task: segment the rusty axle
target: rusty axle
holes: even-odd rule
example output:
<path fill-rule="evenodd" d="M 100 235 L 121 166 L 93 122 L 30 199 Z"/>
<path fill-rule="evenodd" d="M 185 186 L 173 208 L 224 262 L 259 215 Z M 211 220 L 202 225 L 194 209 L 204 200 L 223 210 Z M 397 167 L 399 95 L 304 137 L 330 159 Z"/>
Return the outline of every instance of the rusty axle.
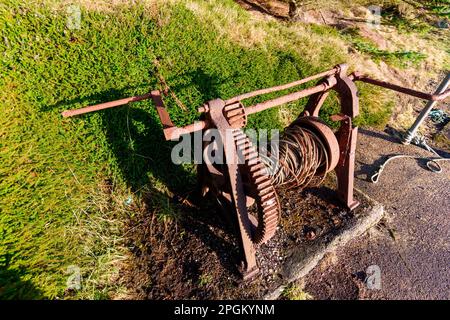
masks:
<path fill-rule="evenodd" d="M 263 89 L 254 91 L 236 96 L 225 101 L 226 104 L 230 104 L 233 103 L 257 96 L 275 92 L 284 90 L 298 86 L 307 82 L 336 74 L 339 70 L 339 66 L 329 70 L 309 77 L 305 78 L 289 83 L 282 85 Z"/>
<path fill-rule="evenodd" d="M 278 106 L 291 102 L 298 100 L 305 97 L 310 96 L 317 93 L 324 92 L 332 88 L 335 83 L 331 85 L 328 83 L 322 83 L 322 84 L 309 88 L 289 94 L 270 100 L 250 106 L 246 108 L 246 114 L 252 114 L 256 113 Z"/>
<path fill-rule="evenodd" d="M 369 77 L 358 72 L 354 72 L 350 77 L 352 77 L 354 81 L 360 81 L 385 88 L 402 93 L 415 97 L 425 100 L 432 101 L 441 101 L 445 99 L 450 96 L 450 90 L 445 91 L 439 94 L 431 94 L 404 87 L 384 81 L 373 79 Z"/>

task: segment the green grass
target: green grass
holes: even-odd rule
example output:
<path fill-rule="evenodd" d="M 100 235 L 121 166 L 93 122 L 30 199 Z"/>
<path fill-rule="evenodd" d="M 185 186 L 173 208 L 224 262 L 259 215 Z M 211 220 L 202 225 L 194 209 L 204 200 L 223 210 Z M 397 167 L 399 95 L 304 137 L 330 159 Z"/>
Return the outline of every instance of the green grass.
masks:
<path fill-rule="evenodd" d="M 382 18 L 384 23 L 392 25 L 400 32 L 414 33 L 418 34 L 427 35 L 439 32 L 438 21 L 443 21 L 446 19 L 448 24 L 450 17 L 450 2 L 447 0 L 431 0 L 429 1 L 411 1 L 403 3 L 406 9 L 400 10 L 399 8 L 399 4 L 395 3 L 384 6 L 382 13 Z"/>
<path fill-rule="evenodd" d="M 438 16 L 443 17 L 450 19 L 450 1 L 448 0 L 433 0 L 429 1 L 426 1 L 425 5 L 426 9 L 427 9 Z"/>
<path fill-rule="evenodd" d="M 16 0 L 2 0 L 0 4 L 0 71 L 2 75 L 0 79 L 0 298 L 112 298 L 124 290 L 117 278 L 120 266 L 126 262 L 127 252 L 124 236 L 125 222 L 141 205 L 141 199 L 149 190 L 157 189 L 160 194 L 150 201 L 160 209 L 157 213 L 162 220 L 173 218 L 175 210 L 168 201 L 171 192 L 183 193 L 192 189 L 195 182 L 193 166 L 175 166 L 170 161 L 171 143 L 164 142 L 160 124 L 150 100 L 131 105 L 70 119 L 62 119 L 61 111 L 147 92 L 159 87 L 153 62 L 156 57 L 161 65 L 159 71 L 188 110 L 182 111 L 170 97 L 165 100 L 175 123 L 179 125 L 190 123 L 197 118 L 196 108 L 209 99 L 219 97 L 226 98 L 239 93 L 297 79 L 328 68 L 346 59 L 346 55 L 330 45 L 321 50 L 315 63 L 311 63 L 292 33 L 273 23 L 267 23 L 268 33 L 279 29 L 279 35 L 288 45 L 281 49 L 276 40 L 245 47 L 222 35 L 223 30 L 199 18 L 182 3 L 162 6 L 156 11 L 143 4 L 116 6 L 106 12 L 82 7 L 81 29 L 69 30 L 66 26 L 65 6 L 52 2 L 40 4 Z M 371 113 L 371 103 L 378 91 L 363 88 L 361 93 L 365 100 L 362 123 L 372 125 L 385 121 L 388 104 Z M 251 117 L 250 127 L 274 128 L 282 126 L 276 109 Z M 82 289 L 74 293 L 66 293 L 67 268 L 71 265 L 80 266 L 83 278 Z M 249 16 L 231 1 L 223 1 L 223 6 L 237 12 L 240 20 L 247 21 Z M 305 100 L 288 105 L 289 110 L 300 112 Z M 336 109 L 337 101 L 332 99 L 324 108 L 324 114 Z"/>
<path fill-rule="evenodd" d="M 377 47 L 373 42 L 368 39 L 363 37 L 359 34 L 359 30 L 355 28 L 346 28 L 341 31 L 342 36 L 349 41 L 356 50 L 363 54 L 366 54 L 370 56 L 372 60 L 377 61 L 383 61 L 391 65 L 396 67 L 403 68 L 410 66 L 416 66 L 428 56 L 424 53 L 413 51 L 394 51 L 382 50 Z"/>
<path fill-rule="evenodd" d="M 304 291 L 303 286 L 298 284 L 292 283 L 284 289 L 281 295 L 284 298 L 290 300 L 313 300 L 313 296 L 308 293 Z"/>

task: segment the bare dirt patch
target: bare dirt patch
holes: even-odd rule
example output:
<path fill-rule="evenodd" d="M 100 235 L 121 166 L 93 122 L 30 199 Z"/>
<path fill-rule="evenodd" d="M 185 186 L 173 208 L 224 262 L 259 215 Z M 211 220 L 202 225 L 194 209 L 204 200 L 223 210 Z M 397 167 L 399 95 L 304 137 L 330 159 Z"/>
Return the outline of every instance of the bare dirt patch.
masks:
<path fill-rule="evenodd" d="M 330 238 L 359 213 L 351 213 L 340 205 L 334 190 L 330 189 L 332 183 L 329 178 L 323 186 L 303 190 L 278 190 L 283 209 L 281 222 L 276 234 L 268 243 L 259 247 L 257 257 L 261 272 L 252 282 L 242 281 L 239 271 L 241 253 L 233 227 L 221 211 L 210 201 L 205 202 L 198 208 L 179 205 L 183 213 L 181 218 L 176 221 L 165 223 L 157 220 L 150 207 L 130 221 L 128 229 L 130 236 L 129 243 L 132 253 L 132 262 L 123 277 L 132 298 L 145 299 L 247 299 L 260 298 L 282 284 L 281 266 L 291 248 L 300 245 L 307 245 Z"/>

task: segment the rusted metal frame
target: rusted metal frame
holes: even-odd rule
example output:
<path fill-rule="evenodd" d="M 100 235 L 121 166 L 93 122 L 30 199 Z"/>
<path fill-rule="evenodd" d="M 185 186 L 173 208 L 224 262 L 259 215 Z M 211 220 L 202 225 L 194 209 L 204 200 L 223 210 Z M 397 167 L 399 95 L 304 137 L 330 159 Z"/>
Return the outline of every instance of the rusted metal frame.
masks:
<path fill-rule="evenodd" d="M 289 83 L 282 85 L 263 89 L 250 92 L 233 97 L 224 101 L 226 105 L 240 101 L 257 96 L 275 92 L 284 90 L 295 87 L 310 81 L 328 76 L 335 74 L 339 70 L 337 66 L 335 68 L 328 70 L 318 74 Z"/>
<path fill-rule="evenodd" d="M 319 117 L 319 112 L 323 104 L 328 97 L 329 95 L 329 91 L 324 91 L 326 92 L 320 92 L 311 96 L 306 105 L 304 110 L 301 115 L 302 116 L 308 116 Z"/>
<path fill-rule="evenodd" d="M 337 135 L 340 149 L 346 151 L 341 151 L 341 159 L 335 169 L 337 180 L 337 191 L 340 198 L 347 206 L 351 210 L 355 209 L 359 205 L 358 201 L 354 199 L 353 195 L 354 187 L 354 180 L 355 158 L 358 127 L 352 127 L 352 123 L 350 118 L 346 118 L 343 122 L 336 135 Z"/>
<path fill-rule="evenodd" d="M 171 137 L 174 126 L 170 118 L 170 116 L 164 106 L 161 95 L 159 90 L 155 90 L 151 92 L 151 96 L 161 122 L 163 127 L 163 132 L 166 139 L 166 140 L 170 140 L 169 138 Z"/>
<path fill-rule="evenodd" d="M 354 72 L 350 77 L 353 81 L 360 81 L 374 85 L 390 89 L 391 90 L 406 94 L 415 97 L 426 100 L 433 101 L 442 101 L 450 96 L 450 90 L 447 90 L 439 94 L 434 94 L 426 93 L 412 89 L 397 85 L 384 81 L 373 79 L 367 76 L 363 75 L 358 72 Z"/>
<path fill-rule="evenodd" d="M 172 124 L 163 104 L 160 92 L 156 90 L 144 95 L 127 98 L 86 107 L 79 109 L 65 111 L 61 114 L 65 117 L 69 117 L 86 113 L 115 107 L 138 101 L 151 98 L 154 94 L 156 98 L 152 100 L 158 105 L 157 110 L 164 127 L 164 132 L 166 140 L 178 139 L 183 134 L 188 134 L 200 130 L 206 129 L 209 124 L 204 121 L 199 121 L 194 124 L 182 127 L 177 127 Z M 251 114 L 303 98 L 310 95 L 328 90 L 330 88 L 324 83 L 314 87 L 299 91 L 246 108 L 246 113 Z M 225 101 L 226 105 L 245 99 L 263 94 L 279 91 L 294 87 L 309 81 L 329 75 L 335 74 L 339 70 L 338 66 L 332 69 L 294 82 L 279 86 L 260 90 L 240 95 Z M 199 112 L 207 112 L 207 105 L 199 108 Z"/>
<path fill-rule="evenodd" d="M 325 82 L 316 86 L 292 93 L 276 98 L 260 103 L 250 106 L 246 108 L 246 114 L 252 114 L 257 113 L 271 108 L 295 101 L 300 99 L 317 93 L 326 91 L 330 89 L 334 84 Z"/>
<path fill-rule="evenodd" d="M 96 111 L 102 110 L 119 106 L 127 104 L 131 102 L 134 102 L 143 100 L 151 98 L 152 94 L 153 93 L 147 93 L 147 94 L 136 96 L 131 97 L 99 104 L 78 109 L 72 110 L 67 110 L 63 112 L 62 111 L 62 116 L 65 117 L 71 117 L 73 116 L 91 112 Z"/>
<path fill-rule="evenodd" d="M 165 135 L 166 140 L 178 139 L 181 135 L 197 131 L 202 130 L 206 128 L 206 122 L 203 121 L 188 125 L 184 127 L 177 127 L 173 124 L 167 111 L 162 100 L 161 96 L 160 91 L 156 90 L 151 92 L 152 99 L 163 127 L 164 137 Z"/>
<path fill-rule="evenodd" d="M 245 108 L 246 115 L 257 113 L 289 102 L 292 102 L 319 92 L 324 92 L 332 88 L 336 84 L 333 82 L 334 77 L 330 77 L 330 82 L 325 82 L 313 87 L 282 96 L 278 98 L 272 99 L 265 102 L 253 105 Z M 185 134 L 191 133 L 198 130 L 202 130 L 208 128 L 209 124 L 205 121 L 199 121 L 194 124 L 183 127 L 174 127 L 166 129 L 167 133 L 166 139 L 176 139 L 180 137 L 180 135 Z M 199 110 L 202 111 L 208 112 L 210 111 L 208 106 L 204 106 Z"/>
<path fill-rule="evenodd" d="M 442 101 L 450 96 L 450 89 L 440 94 L 431 94 L 422 92 L 379 80 L 373 79 L 358 72 L 355 72 L 348 77 L 349 81 L 360 81 L 383 87 L 429 101 Z M 279 91 L 291 88 L 302 84 L 312 80 L 335 74 L 340 71 L 340 65 L 330 70 L 290 83 L 283 85 L 255 91 L 236 96 L 225 101 L 226 105 L 232 103 L 260 95 Z M 68 117 L 115 107 L 147 99 L 151 97 L 152 93 L 151 93 L 108 102 L 73 110 L 67 110 L 62 113 L 63 117 Z M 249 114 L 257 112 L 261 109 L 264 110 L 271 107 L 300 99 L 311 94 L 317 93 L 322 91 L 317 87 L 318 86 L 301 91 L 259 104 L 253 107 Z M 326 92 L 317 96 L 322 103 L 327 94 Z M 201 112 L 207 111 L 202 107 L 198 109 Z M 192 128 L 186 128 L 187 131 L 192 130 Z M 319 89 L 316 93 L 313 91 Z"/>
<path fill-rule="evenodd" d="M 353 198 L 354 151 L 356 146 L 357 128 L 352 128 L 351 119 L 358 114 L 358 100 L 356 96 L 356 87 L 351 79 L 345 75 L 347 69 L 345 65 L 339 65 L 333 69 L 314 76 L 281 86 L 260 90 L 235 97 L 238 101 L 232 102 L 233 98 L 226 101 L 219 99 L 208 102 L 201 111 L 208 112 L 205 120 L 183 127 L 176 127 L 172 122 L 163 102 L 160 92 L 156 90 L 149 94 L 106 103 L 73 111 L 69 115 L 79 114 L 109 108 L 144 99 L 151 97 L 163 126 L 164 134 L 167 140 L 174 139 L 182 135 L 212 127 L 219 129 L 226 159 L 226 172 L 222 173 L 222 178 L 228 178 L 227 184 L 223 179 L 223 186 L 216 188 L 216 193 L 226 199 L 235 210 L 245 258 L 245 265 L 244 278 L 250 277 L 258 271 L 254 238 L 254 224 L 247 210 L 248 198 L 245 192 L 243 178 L 238 162 L 236 144 L 234 140 L 230 141 L 226 131 L 234 128 L 230 121 L 240 108 L 230 108 L 228 118 L 226 112 L 226 106 L 247 98 L 263 94 L 287 89 L 320 77 L 325 77 L 316 86 L 295 92 L 245 108 L 243 115 L 255 113 L 309 96 L 313 96 L 310 98 L 312 115 L 318 116 L 318 112 L 330 89 L 336 90 L 341 98 L 342 125 L 337 134 L 336 133 L 341 152 L 336 170 L 338 178 L 338 189 L 344 202 L 352 209 L 358 204 Z M 202 169 L 208 171 L 214 179 L 215 170 L 205 165 Z M 238 114 L 239 126 L 245 125 L 245 119 Z M 269 218 L 268 222 L 273 223 L 273 218 Z M 270 205 L 268 210 L 273 211 Z M 268 203 L 266 198 L 264 204 Z"/>
<path fill-rule="evenodd" d="M 437 103 L 437 101 L 428 101 L 425 107 L 421 111 L 419 115 L 409 129 L 405 133 L 403 136 L 402 141 L 403 144 L 410 144 L 416 135 L 418 129 L 421 125 L 426 119 L 431 111 Z M 449 71 L 437 88 L 435 92 L 438 95 L 446 91 L 450 84 L 450 73 Z"/>
<path fill-rule="evenodd" d="M 360 203 L 353 196 L 354 184 L 354 179 L 355 159 L 357 136 L 358 128 L 352 126 L 352 119 L 359 115 L 359 100 L 357 94 L 358 90 L 351 78 L 346 75 L 347 68 L 346 65 L 342 65 L 340 72 L 336 75 L 337 83 L 333 88 L 339 95 L 341 106 L 341 115 L 336 115 L 331 119 L 341 121 L 341 125 L 336 134 L 338 141 L 341 154 L 338 164 L 335 169 L 337 180 L 337 190 L 341 199 L 347 206 L 351 210 L 355 209 Z"/>
<path fill-rule="evenodd" d="M 333 76 L 320 80 L 318 84 L 328 83 L 330 89 L 335 90 L 339 96 L 341 107 L 341 115 L 336 115 L 332 116 L 332 121 L 341 121 L 341 125 L 339 129 L 335 134 L 338 142 L 339 154 L 339 161 L 334 169 L 337 176 L 337 191 L 341 200 L 348 208 L 352 210 L 358 206 L 359 202 L 353 199 L 354 173 L 354 166 L 357 136 L 357 128 L 353 128 L 351 119 L 355 117 L 359 114 L 359 100 L 357 94 L 357 89 L 353 81 L 353 78 L 346 75 L 348 68 L 344 63 L 336 67 L 339 71 Z M 298 119 L 309 116 L 318 117 L 320 110 L 329 94 L 329 90 L 323 92 L 319 92 L 311 96 L 307 103 L 305 109 L 301 114 Z"/>
<path fill-rule="evenodd" d="M 236 212 L 241 238 L 241 245 L 243 249 L 245 258 L 245 269 L 243 273 L 245 279 L 250 278 L 258 272 L 256 260 L 256 250 L 247 231 L 251 229 L 251 224 L 247 210 L 247 200 L 243 185 L 242 177 L 239 171 L 237 150 L 234 145 L 234 141 L 228 141 L 227 131 L 232 129 L 227 120 L 222 113 L 225 106 L 224 100 L 218 99 L 208 102 L 209 110 L 208 116 L 219 132 L 225 154 L 226 164 L 229 180 L 230 178 L 231 198 Z M 228 145 L 233 143 L 233 146 Z"/>
<path fill-rule="evenodd" d="M 159 90 L 155 90 L 151 92 L 151 96 L 156 109 L 162 124 L 164 130 L 165 129 L 173 127 L 174 127 L 174 125 L 171 120 L 169 115 L 163 103 L 161 95 Z"/>
<path fill-rule="evenodd" d="M 304 109 L 304 110 L 300 116 L 308 116 L 319 117 L 319 112 L 323 104 L 328 97 L 329 96 L 329 92 L 328 90 L 326 91 L 317 93 L 311 96 L 306 105 Z M 346 72 L 347 71 L 347 67 L 344 63 L 339 65 L 335 66 L 334 70 L 336 70 L 335 75 L 339 73 L 342 74 L 342 72 L 343 68 Z M 330 78 L 325 78 L 325 77 L 319 81 L 318 84 L 325 82 L 330 81 Z M 336 81 L 335 78 L 334 81 Z"/>
<path fill-rule="evenodd" d="M 153 91 L 152 96 L 156 109 L 163 125 L 165 137 L 168 140 L 185 133 L 191 130 L 195 131 L 205 129 L 207 124 L 213 123 L 218 130 L 223 144 L 223 150 L 225 154 L 226 164 L 227 171 L 228 171 L 230 194 L 222 194 L 222 199 L 230 202 L 231 207 L 235 207 L 236 216 L 241 240 L 240 243 L 244 253 L 244 268 L 243 273 L 244 279 L 252 278 L 259 270 L 257 266 L 256 257 L 256 249 L 253 244 L 248 232 L 252 227 L 247 210 L 247 198 L 244 189 L 241 175 L 239 171 L 236 149 L 234 145 L 234 141 L 228 141 L 227 130 L 231 130 L 232 128 L 223 114 L 223 110 L 225 106 L 224 101 L 220 99 L 213 100 L 208 103 L 209 108 L 208 119 L 199 123 L 180 128 L 174 126 L 167 111 L 164 107 L 159 91 Z M 211 165 L 202 166 L 202 170 L 210 171 L 210 175 L 215 173 Z M 199 176 L 199 181 L 202 182 L 204 177 Z"/>

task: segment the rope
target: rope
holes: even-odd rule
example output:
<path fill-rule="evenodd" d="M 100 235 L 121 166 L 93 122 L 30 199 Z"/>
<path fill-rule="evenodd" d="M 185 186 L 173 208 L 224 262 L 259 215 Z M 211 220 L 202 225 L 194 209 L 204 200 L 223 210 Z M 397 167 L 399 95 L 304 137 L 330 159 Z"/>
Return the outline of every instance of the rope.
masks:
<path fill-rule="evenodd" d="M 438 109 L 432 109 L 429 114 L 429 118 L 435 123 L 440 124 L 444 124 L 447 120 L 449 118 L 447 114 L 442 110 Z"/>
<path fill-rule="evenodd" d="M 439 163 L 441 161 L 450 161 L 450 158 L 444 158 L 439 155 L 436 151 L 427 144 L 425 138 L 422 136 L 415 136 L 411 142 L 415 144 L 423 147 L 430 152 L 436 155 L 438 157 L 424 157 L 407 155 L 401 154 L 388 157 L 386 161 L 381 164 L 378 169 L 371 177 L 371 181 L 375 184 L 378 182 L 381 175 L 386 165 L 390 162 L 396 159 L 405 158 L 417 159 L 422 160 L 427 160 L 426 165 L 429 170 L 436 173 L 442 173 L 442 168 Z"/>
<path fill-rule="evenodd" d="M 266 165 L 273 180 L 274 185 L 279 186 L 286 186 L 290 188 L 301 186 L 304 187 L 310 184 L 314 176 L 316 176 L 318 169 L 326 166 L 328 162 L 328 155 L 327 150 L 319 137 L 311 131 L 297 125 L 286 128 L 284 134 L 280 139 L 279 146 L 274 145 L 269 157 L 261 155 L 261 159 Z M 326 174 L 321 174 L 322 181 Z"/>

